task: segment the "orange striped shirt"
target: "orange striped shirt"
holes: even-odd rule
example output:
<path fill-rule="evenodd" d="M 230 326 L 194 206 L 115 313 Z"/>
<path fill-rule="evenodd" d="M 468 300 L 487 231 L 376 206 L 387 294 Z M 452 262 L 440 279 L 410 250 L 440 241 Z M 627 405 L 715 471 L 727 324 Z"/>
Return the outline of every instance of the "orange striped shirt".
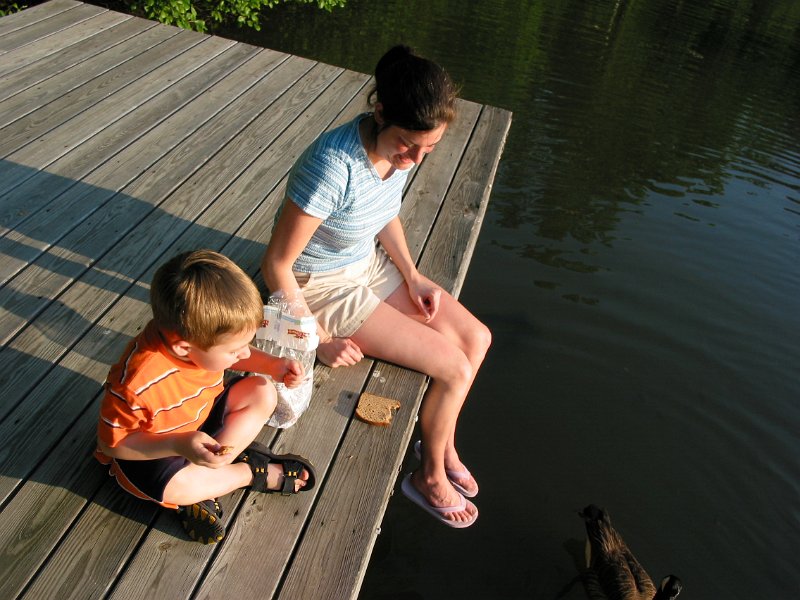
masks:
<path fill-rule="evenodd" d="M 110 447 L 114 447 L 130 434 L 137 432 L 160 434 L 198 430 L 209 416 L 214 400 L 223 390 L 223 372 L 209 372 L 174 357 L 170 354 L 152 320 L 141 333 L 131 341 L 120 359 L 111 369 L 105 383 L 105 394 L 101 404 L 98 431 L 99 439 Z M 107 465 L 108 459 L 98 450 L 98 459 Z"/>

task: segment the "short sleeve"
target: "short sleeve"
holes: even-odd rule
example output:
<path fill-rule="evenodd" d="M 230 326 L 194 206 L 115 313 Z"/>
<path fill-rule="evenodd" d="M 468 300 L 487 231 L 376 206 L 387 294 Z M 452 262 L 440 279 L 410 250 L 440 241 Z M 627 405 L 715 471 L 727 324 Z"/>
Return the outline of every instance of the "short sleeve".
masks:
<path fill-rule="evenodd" d="M 320 148 L 314 143 L 300 158 L 291 171 L 285 194 L 304 212 L 314 217 L 324 220 L 339 208 L 346 196 L 350 177 L 350 167 L 335 150 L 328 148 Z"/>
<path fill-rule="evenodd" d="M 116 389 L 107 384 L 101 405 L 98 426 L 98 438 L 109 447 L 114 447 L 121 441 L 130 434 L 145 429 L 149 418 L 146 409 L 137 406 L 133 398 L 126 398 L 126 388 Z"/>

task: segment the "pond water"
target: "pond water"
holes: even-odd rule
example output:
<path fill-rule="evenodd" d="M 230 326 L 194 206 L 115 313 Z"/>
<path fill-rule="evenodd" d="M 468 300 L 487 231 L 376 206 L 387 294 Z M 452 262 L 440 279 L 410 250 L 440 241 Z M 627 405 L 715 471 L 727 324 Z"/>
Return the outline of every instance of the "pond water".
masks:
<path fill-rule="evenodd" d="M 286 5 L 264 13 L 262 33 L 227 32 L 231 37 L 367 73 L 387 47 L 402 40 L 443 64 L 461 85 L 463 98 L 510 109 L 514 115 L 486 218 L 460 299 L 493 329 L 494 343 L 461 417 L 458 439 L 462 456 L 481 483 L 480 520 L 470 530 L 454 531 L 441 526 L 398 493 L 391 499 L 360 598 L 584 598 L 572 559 L 584 531 L 576 512 L 590 502 L 604 506 L 653 578 L 675 572 L 684 582 L 683 598 L 796 599 L 800 592 L 800 377 L 800 4 L 794 0 L 683 0 L 393 1 L 350 0 L 330 15 L 311 6 Z"/>

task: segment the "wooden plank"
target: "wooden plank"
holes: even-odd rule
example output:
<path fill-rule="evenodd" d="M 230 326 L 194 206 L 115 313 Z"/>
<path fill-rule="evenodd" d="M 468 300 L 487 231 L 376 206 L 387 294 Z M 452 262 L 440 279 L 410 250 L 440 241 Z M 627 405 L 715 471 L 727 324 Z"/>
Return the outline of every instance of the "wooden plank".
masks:
<path fill-rule="evenodd" d="M 70 429 L 70 434 L 62 438 L 36 469 L 25 484 L 3 509 L 3 518 L 0 522 L 0 534 L 5 543 L 0 548 L 0 598 L 14 598 L 22 592 L 51 554 L 61 538 L 69 529 L 99 489 L 109 478 L 91 455 L 93 447 L 91 443 L 96 431 L 97 417 L 96 410 L 81 413 Z M 149 516 L 145 512 L 138 514 L 136 520 L 153 520 L 157 507 L 152 505 Z M 138 510 L 145 509 L 131 496 L 131 506 L 140 505 Z M 120 512 L 127 518 L 132 509 L 127 507 Z M 87 387 L 98 390 L 100 385 L 92 381 Z M 137 536 L 129 535 L 130 540 L 137 540 Z M 121 506 L 118 499 L 115 506 Z"/>
<path fill-rule="evenodd" d="M 289 598 L 302 597 L 308 590 L 325 589 L 333 598 L 353 597 L 357 594 L 402 457 L 409 440 L 426 379 L 423 375 L 377 361 L 374 370 L 381 376 L 370 378 L 365 389 L 369 392 L 397 399 L 402 403 L 389 429 L 377 428 L 353 419 L 336 457 L 326 489 L 309 521 L 305 535 L 296 553 L 280 592 L 280 597 Z M 442 147 L 425 159 L 416 178 L 406 194 L 403 210 L 404 229 L 412 231 L 412 238 L 417 237 L 411 257 L 418 258 L 425 238 L 439 211 L 439 205 L 464 154 L 465 147 L 473 132 L 478 107 L 470 103 L 462 103 L 460 119 L 440 143 Z M 443 150 L 438 161 L 433 161 L 439 150 Z M 415 227 L 423 232 L 415 237 Z M 327 526 L 332 522 L 339 523 L 336 527 Z M 448 168 L 447 159 L 454 164 Z"/>
<path fill-rule="evenodd" d="M 56 14 L 48 18 L 0 36 L 0 55 L 24 46 L 42 38 L 53 35 L 74 25 L 106 11 L 106 9 L 87 4 L 82 4 L 70 10 Z"/>
<path fill-rule="evenodd" d="M 79 216 L 73 216 L 76 226 L 52 248 L 0 290 L 0 314 L 4 315 L 0 328 L 0 339 L 5 343 L 24 327 L 77 277 L 151 211 L 172 191 L 216 153 L 218 148 L 229 142 L 255 115 L 254 106 L 271 107 L 270 103 L 299 79 L 310 62 L 297 59 L 289 60 L 240 96 L 221 113 L 217 113 L 198 129 L 194 126 L 200 115 L 182 111 L 178 121 L 169 121 L 169 126 L 184 125 L 193 133 L 185 138 L 178 130 L 160 129 L 152 135 L 147 135 L 138 143 L 68 192 L 77 197 L 68 199 L 66 206 L 79 202 Z M 172 147 L 168 152 L 160 152 L 159 146 Z M 178 144 L 171 143 L 173 138 L 184 139 Z M 58 203 L 64 206 L 64 199 L 60 198 Z M 257 100 L 263 105 L 252 105 Z M 153 154 L 159 159 L 154 164 Z"/>
<path fill-rule="evenodd" d="M 238 45 L 202 70 L 191 75 L 167 96 L 156 98 L 119 121 L 76 149 L 51 164 L 43 171 L 32 171 L 30 179 L 0 198 L 0 232 L 10 236 L 11 227 L 16 228 L 17 240 L 13 249 L 0 243 L 1 249 L 17 256 L 20 246 L 49 247 L 95 210 L 85 198 L 86 191 L 78 182 L 115 193 L 222 110 L 261 78 L 267 76 L 288 55 L 262 50 L 259 56 L 228 74 L 224 73 L 227 63 L 242 54 L 248 55 L 256 49 L 246 45 Z M 209 85 L 200 91 L 188 106 L 170 115 L 170 107 L 183 96 L 191 96 L 199 81 L 206 78 Z M 45 213 L 40 213 L 34 222 L 24 222 L 47 206 L 51 208 Z M 12 264 L 2 280 L 11 276 Z M 23 259 L 35 260 L 29 252 Z M 157 124 L 152 129 L 147 126 L 151 123 Z"/>
<path fill-rule="evenodd" d="M 89 505 L 64 543 L 38 574 L 21 598 L 32 600 L 48 599 L 69 600 L 92 600 L 104 597 L 123 565 L 109 561 L 106 557 L 120 554 L 127 555 L 135 550 L 142 534 L 149 526 L 148 517 L 152 518 L 155 506 L 149 506 L 129 495 L 120 493 L 108 484 Z"/>
<path fill-rule="evenodd" d="M 76 88 L 73 82 L 66 82 L 67 91 L 53 87 L 52 80 L 0 103 L 0 109 L 5 109 L 6 105 L 12 105 L 2 113 L 7 123 L 2 130 L 3 136 L 0 140 L 0 154 L 13 160 L 14 153 L 24 146 L 81 113 L 155 69 L 203 41 L 204 38 L 193 32 L 181 32 L 142 52 L 141 48 L 127 47 L 127 54 L 138 54 L 122 64 Z M 119 46 L 124 46 L 151 38 L 155 41 L 170 30 L 159 27 L 155 27 Z M 116 52 L 103 54 L 117 57 L 112 62 L 118 62 L 121 51 L 118 45 Z M 91 60 L 75 68 L 82 70 Z M 40 168 L 41 164 L 29 164 L 34 168 Z M 71 69 L 63 74 L 69 76 L 74 71 Z M 31 102 L 32 106 L 24 106 L 25 102 Z M 46 110 L 38 108 L 46 105 Z"/>
<path fill-rule="evenodd" d="M 76 225 L 75 214 L 68 211 L 72 206 L 59 198 L 63 192 L 73 187 L 90 172 L 185 107 L 259 51 L 255 48 L 245 45 L 237 45 L 213 59 L 201 69 L 194 71 L 177 85 L 140 106 L 50 165 L 43 171 L 31 171 L 31 177 L 11 191 L 3 199 L 3 206 L 16 212 L 30 211 L 49 206 L 49 210 L 43 212 L 35 220 L 17 224 L 14 230 L 0 227 L 6 235 L 0 238 L 0 253 L 7 257 L 0 266 L 0 285 L 5 283 L 59 240 Z M 202 122 L 200 113 L 192 114 L 187 110 L 185 115 L 198 125 Z"/>
<path fill-rule="evenodd" d="M 435 151 L 425 157 L 414 180 L 405 192 L 400 214 L 411 256 L 417 260 L 432 229 L 444 198 L 479 114 L 480 107 L 474 103 L 461 101 L 458 104 L 458 118 L 448 129 Z"/>
<path fill-rule="evenodd" d="M 106 11 L 67 30 L 58 36 L 50 36 L 11 51 L 2 56 L 0 71 L 3 75 L 0 79 L 0 101 L 23 89 L 18 82 L 22 82 L 25 87 L 29 87 L 48 77 L 47 72 L 56 73 L 52 64 L 62 62 L 64 57 L 72 57 L 73 53 L 66 49 L 79 44 L 84 47 L 93 42 L 92 38 L 105 32 L 119 24 L 128 21 L 138 22 L 140 26 L 146 21 L 133 19 L 131 16 L 110 11 Z M 21 74 L 19 72 L 25 67 L 38 62 L 35 70 L 28 70 Z M 55 59 L 50 61 L 45 61 L 49 58 Z"/>
<path fill-rule="evenodd" d="M 15 31 L 52 17 L 62 12 L 76 8 L 82 4 L 74 0 L 53 0 L 0 18 L 0 37 Z"/>
<path fill-rule="evenodd" d="M 142 581 L 139 576 L 127 575 L 144 561 L 145 572 L 150 573 L 154 565 L 147 563 L 151 558 L 159 570 L 174 573 L 183 573 L 187 579 L 180 578 L 183 584 L 176 584 L 174 579 L 163 580 L 159 577 L 152 583 L 156 587 L 164 584 L 170 593 L 166 596 L 167 590 L 158 589 L 152 597 L 184 597 L 188 590 L 180 591 L 186 586 L 190 590 L 196 576 L 201 572 L 201 567 L 195 561 L 207 556 L 203 553 L 198 555 L 197 544 L 186 542 L 184 548 L 172 548 L 168 559 L 163 551 L 165 540 L 174 540 L 175 533 L 172 514 L 164 513 L 159 519 L 158 523 L 165 523 L 166 527 L 158 527 L 150 533 L 140 552 L 145 554 L 145 558 L 137 556 L 132 565 L 127 568 L 124 583 L 115 590 L 126 590 L 125 581 L 131 581 L 132 592 L 140 590 Z M 247 211 L 248 202 L 242 200 L 238 194 L 230 194 L 227 207 L 222 205 L 215 215 L 209 215 L 208 219 L 219 226 L 219 217 L 227 218 L 227 225 L 234 231 L 242 222 L 242 211 Z M 337 83 L 341 82 L 339 90 L 333 86 L 318 100 L 328 111 L 333 110 L 336 101 L 347 97 L 342 93 L 348 88 L 352 88 L 352 83 L 345 77 L 337 78 Z M 298 122 L 295 130 L 287 131 L 281 138 L 285 143 L 299 147 L 309 140 L 302 139 L 303 132 L 308 129 L 308 122 Z M 116 568 L 107 563 L 124 563 L 128 557 L 124 554 L 114 557 L 109 553 L 104 559 L 105 565 L 101 568 L 114 570 Z M 204 229 L 205 238 L 197 241 L 204 246 L 214 246 L 216 234 L 212 230 Z M 67 564 L 59 566 L 56 570 L 62 577 L 70 578 L 72 569 L 80 569 L 79 565 Z M 180 244 L 193 247 L 192 240 L 178 240 L 176 247 L 171 250 L 170 254 L 180 251 Z M 147 309 L 139 315 L 140 319 L 135 325 L 140 325 L 148 319 Z M 260 222 L 252 225 L 262 231 L 267 224 L 263 218 Z M 280 158 L 279 160 L 288 164 L 282 167 L 283 172 L 287 170 L 290 158 Z M 79 542 L 71 542 L 73 535 L 71 532 L 62 545 Z M 123 312 L 126 318 L 132 313 L 130 307 Z M 91 514 L 102 509 L 90 507 Z M 108 535 L 116 535 L 110 525 Z M 212 208 L 224 203 L 218 200 Z M 116 592 L 128 597 L 129 592 Z M 277 152 L 277 157 L 282 157 L 284 152 Z M 182 541 L 184 536 L 179 533 L 178 538 Z M 240 205 L 238 215 L 236 212 L 237 204 Z M 53 578 L 54 586 L 59 578 Z M 50 594 L 56 590 L 48 588 Z M 177 561 L 181 564 L 176 566 L 173 561 Z M 191 234 L 183 236 L 191 238 Z M 279 173 L 281 166 L 277 165 Z M 158 540 L 154 542 L 153 535 Z M 150 593 L 154 591 L 147 587 Z M 307 132 L 306 136 L 313 135 Z"/>
<path fill-rule="evenodd" d="M 156 23 L 142 19 L 131 18 L 116 26 L 72 46 L 62 51 L 8 73 L 0 79 L 2 91 L 1 101 L 65 71 L 143 32 L 156 26 Z"/>
<path fill-rule="evenodd" d="M 143 552 L 151 561 L 146 565 L 147 571 L 146 579 L 131 583 L 128 578 L 124 578 L 121 585 L 118 580 L 109 580 L 114 586 L 109 594 L 90 598 L 118 598 L 126 600 L 141 598 L 165 600 L 191 598 L 191 591 L 205 575 L 202 567 L 214 558 L 219 551 L 219 547 L 214 545 L 202 545 L 188 539 L 172 511 L 160 510 L 154 526 L 148 530 L 135 554 L 131 558 L 134 568 L 141 564 Z M 240 503 L 245 490 L 238 490 L 220 500 L 223 510 L 223 519 L 231 519 L 234 507 Z M 116 561 L 125 565 L 124 576 L 131 567 L 123 561 L 124 557 L 111 554 L 102 557 L 103 569 L 108 570 L 114 567 Z M 120 496 L 125 493 L 118 489 L 108 490 L 115 496 Z M 143 588 L 152 591 L 152 595 L 148 596 L 142 594 Z M 88 600 L 90 596 L 77 596 L 75 600 Z M 112 523 L 110 530 L 115 531 L 122 528 Z M 75 567 L 74 571 L 77 576 L 81 570 Z"/>
<path fill-rule="evenodd" d="M 400 400 L 401 406 L 389 428 L 377 428 L 353 418 L 335 458 L 325 491 L 310 519 L 300 546 L 296 551 L 277 598 L 293 599 L 313 596 L 313 590 L 324 590 L 328 598 L 356 598 L 372 549 L 380 529 L 380 523 L 414 424 L 414 417 L 424 389 L 425 376 L 404 369 L 391 368 L 378 361 L 373 369 L 380 377 L 370 377 L 366 383 L 366 391 Z"/>
<path fill-rule="evenodd" d="M 225 165 L 233 163 L 246 145 L 230 144 L 216 154 L 204 170 L 192 169 L 199 176 L 186 180 L 185 194 L 171 194 L 174 188 L 167 175 L 183 165 L 202 166 L 205 160 L 186 160 L 214 153 L 218 146 L 212 136 L 204 139 L 208 146 L 198 144 L 186 149 L 186 154 L 172 152 L 162 164 L 168 171 L 155 170 L 149 173 L 153 181 L 132 196 L 148 204 L 147 192 L 155 193 L 155 204 L 162 203 L 159 210 L 149 212 L 131 232 L 117 241 L 113 248 L 76 281 L 40 316 L 12 342 L 23 357 L 18 371 L 27 370 L 39 357 L 54 363 L 91 329 L 94 322 L 122 295 L 130 295 L 146 301 L 141 289 L 131 285 L 159 260 L 164 252 L 192 223 L 227 185 L 228 177 L 219 177 L 220 168 L 224 173 Z M 31 425 L 46 417 L 39 411 L 46 410 L 48 427 L 41 428 L 43 439 L 58 439 L 68 423 L 66 416 L 81 412 L 73 403 L 85 404 L 78 398 L 65 398 L 54 406 L 50 399 L 54 388 L 48 378 L 30 393 L 26 393 L 24 399 L 0 425 L 0 432 L 8 432 L 9 447 L 17 449 L 12 455 L 7 449 L 0 449 L 0 465 L 5 465 L 4 472 L 19 474 L 24 478 L 41 456 L 42 439 L 29 433 L 37 429 Z M 294 119 L 341 70 L 317 64 L 284 98 L 283 102 L 271 105 L 256 123 L 256 130 L 264 131 L 279 125 L 281 121 Z M 90 347 L 88 358 L 84 357 L 79 366 L 70 366 L 66 370 L 81 373 L 88 368 L 98 382 L 103 380 L 107 366 L 107 357 L 95 354 L 95 349 Z M 241 123 L 229 122 L 219 132 L 228 140 L 240 130 Z M 20 481 L 10 477 L 0 480 L 0 493 L 8 494 Z M 50 322 L 59 323 L 59 329 L 45 337 L 38 326 Z M 197 177 L 211 178 L 216 179 L 204 188 L 194 186 Z M 27 387 L 16 371 L 11 376 L 15 383 Z"/>
<path fill-rule="evenodd" d="M 137 157 L 146 154 L 147 149 L 162 146 L 170 147 L 169 136 L 153 131 L 153 136 L 142 138 L 143 147 L 135 145 L 124 164 L 138 173 L 147 170 L 141 177 L 155 185 L 166 182 L 168 186 L 163 191 L 164 196 L 176 187 L 220 147 L 234 137 L 239 129 L 254 119 L 259 110 L 269 108 L 269 103 L 295 82 L 303 73 L 303 69 L 311 66 L 311 62 L 293 58 L 268 77 L 259 81 L 259 75 L 250 71 L 264 67 L 266 60 L 247 64 L 246 74 L 253 74 L 258 83 L 243 94 L 237 88 L 231 93 L 238 98 L 222 113 L 218 114 L 195 132 L 194 136 L 174 146 L 174 150 L 186 150 L 167 167 L 169 178 L 153 169 L 150 160 L 136 161 Z M 19 358 L 11 357 L 8 361 L 9 368 L 0 374 L 5 388 L 13 397 L 15 389 L 20 394 L 17 399 L 24 397 L 26 391 L 18 389 L 19 384 L 27 389 L 29 380 L 36 377 L 35 371 L 29 373 L 27 377 L 11 380 L 3 378 L 16 369 L 23 371 L 32 365 L 28 359 L 35 358 L 36 351 L 22 339 L 14 347 L 19 349 Z M 42 281 L 49 276 L 66 278 L 54 293 L 60 293 L 73 279 L 77 277 L 91 265 L 91 260 L 77 264 L 53 253 L 51 262 L 41 262 L 39 275 Z M 102 224 L 105 220 L 111 228 L 131 214 L 130 202 L 124 201 L 127 196 L 123 196 L 113 206 L 109 206 L 105 217 L 101 215 L 96 218 Z M 85 248 L 77 245 L 81 240 L 88 244 L 97 243 L 98 233 L 90 222 L 83 232 L 77 232 L 75 241 L 62 241 L 62 246 L 77 249 L 92 257 L 90 245 Z M 115 183 L 106 179 L 116 177 L 122 170 L 115 164 L 110 164 L 105 171 L 106 178 L 99 179 L 89 190 L 89 195 L 102 194 L 106 199 L 114 196 L 114 192 L 108 193 L 104 188 L 106 183 Z M 129 229 L 149 211 L 142 202 L 137 201 L 133 208 L 145 210 L 132 222 L 126 224 Z M 118 235 L 106 233 L 110 241 L 103 248 L 109 249 L 117 240 Z M 203 95 L 204 101 L 218 93 L 224 95 L 225 90 L 214 87 L 216 91 Z M 57 362 L 59 354 L 42 359 L 48 362 Z M 30 338 L 36 346 L 38 337 L 35 331 Z M 144 191 L 146 185 L 140 181 L 136 190 Z M 3 310 L 9 308 L 7 297 L 2 303 Z M 69 348 L 73 342 L 69 338 L 65 342 L 65 347 Z M 241 79 L 235 78 L 230 84 L 243 83 Z M 35 292 L 29 287 L 28 302 Z M 124 176 L 135 180 L 137 176 L 128 174 Z M 3 321 L 10 319 L 12 315 L 4 315 Z M 60 317 L 53 315 L 50 319 L 57 321 Z M 80 300 L 76 299 L 76 307 L 80 307 Z M 15 403 L 11 401 L 4 410 Z M 118 284 L 111 287 L 119 290 Z M 107 250 L 102 250 L 97 256 L 101 255 Z M 159 192 L 156 188 L 151 194 Z M 71 272 L 77 266 L 79 270 Z M 99 283 L 102 288 L 102 278 Z"/>
<path fill-rule="evenodd" d="M 120 90 L 104 90 L 105 97 L 96 102 L 90 110 L 77 113 L 62 124 L 58 124 L 45 133 L 37 135 L 36 144 L 29 144 L 8 156 L 7 160 L 22 165 L 23 176 L 28 175 L 31 168 L 43 168 L 151 99 L 174 85 L 181 85 L 181 80 L 232 46 L 234 42 L 220 38 L 209 37 L 179 50 L 171 59 L 143 73 L 141 77 L 128 83 Z M 12 171 L 6 171 L 2 177 L 4 181 L 16 184 L 18 176 Z M 54 119 L 50 124 L 56 124 Z"/>
<path fill-rule="evenodd" d="M 421 270 L 457 297 L 461 290 L 482 223 L 491 189 L 491 185 L 497 168 L 511 121 L 511 115 L 507 110 L 484 106 L 476 129 L 454 179 L 454 184 L 448 192 L 446 201 L 435 226 L 436 235 L 428 242 L 419 265 Z"/>

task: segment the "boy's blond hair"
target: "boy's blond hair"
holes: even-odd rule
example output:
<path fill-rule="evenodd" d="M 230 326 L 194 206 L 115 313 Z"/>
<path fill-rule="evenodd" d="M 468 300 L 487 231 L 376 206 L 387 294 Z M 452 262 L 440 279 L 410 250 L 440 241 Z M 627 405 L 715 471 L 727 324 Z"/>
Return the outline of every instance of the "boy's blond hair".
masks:
<path fill-rule="evenodd" d="M 150 298 L 154 321 L 159 329 L 175 333 L 182 339 L 205 350 L 215 345 L 222 334 L 237 334 L 258 327 L 263 319 L 263 305 L 261 297 L 253 281 L 232 261 L 223 255 L 210 250 L 196 250 L 175 256 L 157 270 L 151 283 Z"/>

